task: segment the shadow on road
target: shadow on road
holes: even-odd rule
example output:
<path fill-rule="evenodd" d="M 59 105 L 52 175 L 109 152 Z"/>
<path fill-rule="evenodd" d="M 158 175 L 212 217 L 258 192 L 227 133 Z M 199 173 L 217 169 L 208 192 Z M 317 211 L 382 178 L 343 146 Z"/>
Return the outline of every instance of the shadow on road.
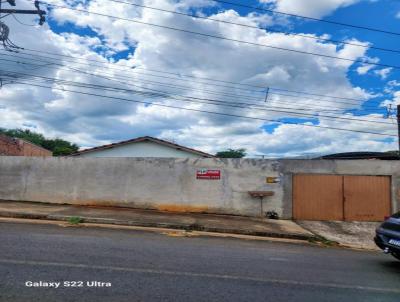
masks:
<path fill-rule="evenodd" d="M 400 273 L 400 261 L 396 260 L 393 260 L 393 262 L 390 258 L 388 261 L 380 262 L 380 266 L 384 267 L 382 268 L 384 269 L 392 272 L 393 273 Z"/>

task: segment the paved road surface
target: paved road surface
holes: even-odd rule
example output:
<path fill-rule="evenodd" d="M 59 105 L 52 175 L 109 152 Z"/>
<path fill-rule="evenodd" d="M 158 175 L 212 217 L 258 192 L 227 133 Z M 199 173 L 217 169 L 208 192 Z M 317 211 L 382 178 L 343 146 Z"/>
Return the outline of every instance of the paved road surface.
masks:
<path fill-rule="evenodd" d="M 363 301 L 400 301 L 400 263 L 383 254 L 294 244 L 221 238 L 191 237 L 175 237 L 139 231 L 29 224 L 0 223 L 0 301 L 186 301 L 308 301 Z M 84 287 L 32 288 L 24 286 L 26 281 L 43 282 L 83 281 Z M 86 281 L 110 282 L 112 287 L 86 287 Z"/>

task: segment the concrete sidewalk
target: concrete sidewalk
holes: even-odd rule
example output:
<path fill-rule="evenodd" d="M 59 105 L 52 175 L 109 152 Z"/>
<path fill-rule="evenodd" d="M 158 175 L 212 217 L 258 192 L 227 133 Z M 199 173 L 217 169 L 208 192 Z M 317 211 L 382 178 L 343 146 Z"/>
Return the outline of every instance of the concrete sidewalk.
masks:
<path fill-rule="evenodd" d="M 292 221 L 286 220 L 274 220 L 259 218 L 225 215 L 161 212 L 157 211 L 126 208 L 82 206 L 63 205 L 59 205 L 40 203 L 8 201 L 0 201 L 0 217 L 37 219 L 56 220 L 65 221 L 72 217 L 81 217 L 85 223 L 94 223 L 148 227 L 169 228 L 174 229 L 226 233 L 257 236 L 306 240 L 314 239 L 314 235 Z"/>
<path fill-rule="evenodd" d="M 380 251 L 374 242 L 375 230 L 382 222 L 358 222 L 354 221 L 350 222 L 344 221 L 296 221 L 298 225 L 328 240 L 336 242 L 345 247 Z"/>

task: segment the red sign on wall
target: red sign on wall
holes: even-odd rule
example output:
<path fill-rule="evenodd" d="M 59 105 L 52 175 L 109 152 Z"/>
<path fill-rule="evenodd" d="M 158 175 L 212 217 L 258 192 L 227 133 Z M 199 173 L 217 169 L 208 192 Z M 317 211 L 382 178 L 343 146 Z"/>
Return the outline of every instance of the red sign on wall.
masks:
<path fill-rule="evenodd" d="M 208 179 L 217 180 L 221 178 L 221 171 L 219 170 L 199 169 L 201 170 L 197 170 L 196 174 L 196 178 L 199 179 Z"/>

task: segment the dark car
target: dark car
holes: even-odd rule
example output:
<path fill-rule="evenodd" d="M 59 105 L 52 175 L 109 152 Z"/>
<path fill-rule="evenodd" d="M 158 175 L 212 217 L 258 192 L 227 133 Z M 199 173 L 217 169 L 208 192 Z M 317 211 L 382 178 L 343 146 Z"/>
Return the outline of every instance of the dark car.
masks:
<path fill-rule="evenodd" d="M 400 211 L 385 220 L 376 230 L 376 236 L 374 239 L 377 246 L 381 248 L 385 253 L 389 253 L 396 258 L 400 260 Z"/>

